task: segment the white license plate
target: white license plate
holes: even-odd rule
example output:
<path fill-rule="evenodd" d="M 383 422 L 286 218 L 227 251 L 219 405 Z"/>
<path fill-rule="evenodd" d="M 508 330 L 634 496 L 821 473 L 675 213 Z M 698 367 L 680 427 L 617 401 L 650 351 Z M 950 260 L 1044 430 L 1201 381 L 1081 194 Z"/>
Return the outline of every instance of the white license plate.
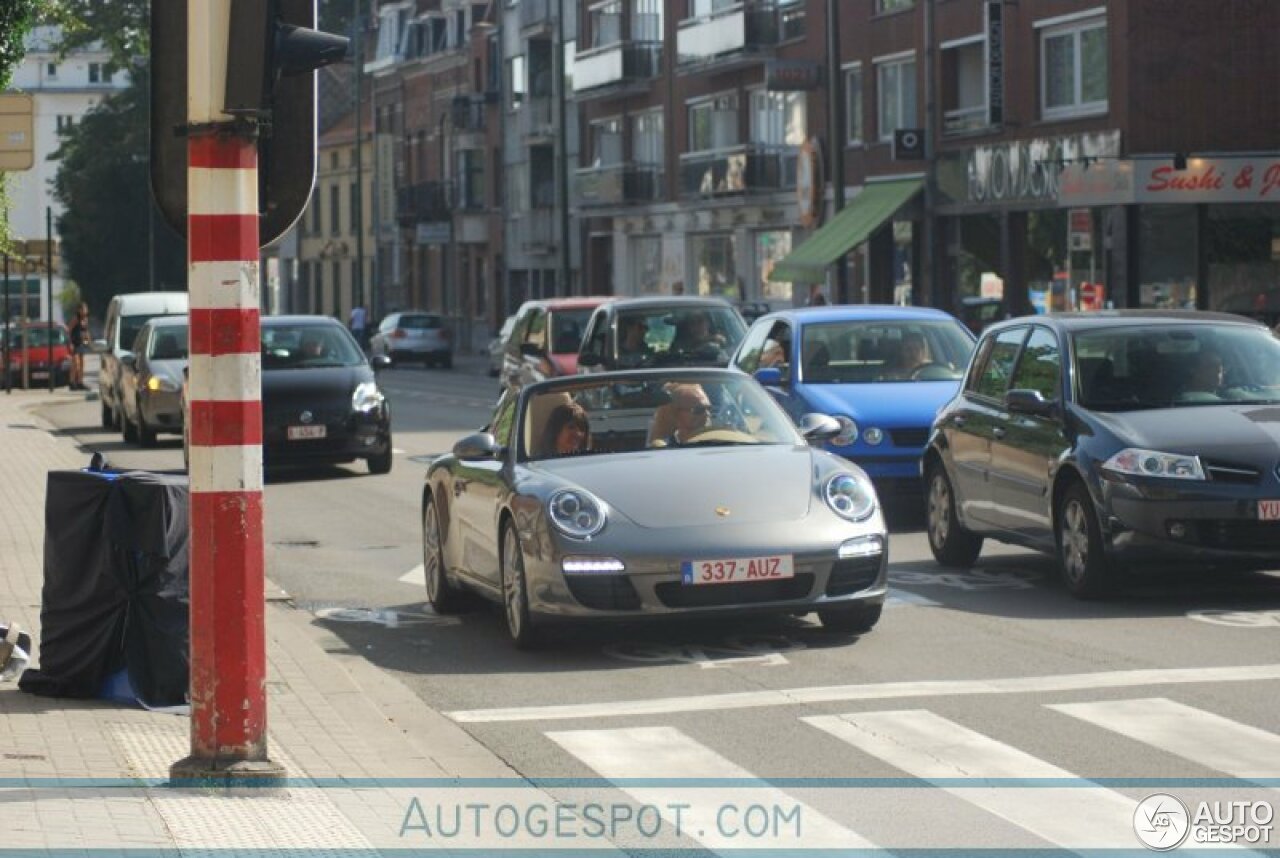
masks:
<path fill-rule="evenodd" d="M 1258 516 L 1259 520 L 1270 521 L 1280 521 L 1280 499 L 1272 499 L 1258 501 Z"/>
<path fill-rule="evenodd" d="M 49 379 L 49 372 L 44 370 L 35 370 L 30 373 L 32 379 Z"/>
<path fill-rule="evenodd" d="M 787 579 L 794 577 L 793 555 L 773 555 L 756 557 L 685 561 L 681 563 L 682 582 L 687 585 L 707 585 L 766 580 Z"/>
<path fill-rule="evenodd" d="M 314 425 L 310 426 L 298 426 L 288 427 L 287 434 L 289 440 L 299 440 L 322 439 L 326 437 L 326 426 L 322 425 Z"/>

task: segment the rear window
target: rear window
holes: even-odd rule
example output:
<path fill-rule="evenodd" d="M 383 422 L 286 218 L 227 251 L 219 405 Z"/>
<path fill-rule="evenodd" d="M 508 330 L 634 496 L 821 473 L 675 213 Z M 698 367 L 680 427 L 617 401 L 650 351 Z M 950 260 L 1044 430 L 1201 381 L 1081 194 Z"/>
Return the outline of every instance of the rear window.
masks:
<path fill-rule="evenodd" d="M 399 328 L 417 330 L 432 329 L 438 329 L 442 327 L 442 318 L 438 316 L 428 315 L 407 315 L 400 318 Z"/>
<path fill-rule="evenodd" d="M 143 326 L 152 319 L 173 314 L 155 314 L 124 316 L 120 318 L 119 339 L 120 346 L 126 349 L 131 348 Z"/>
<path fill-rule="evenodd" d="M 148 357 L 153 360 L 179 360 L 188 358 L 188 331 L 186 326 L 167 326 L 156 330 L 151 340 Z"/>
<path fill-rule="evenodd" d="M 10 347 L 18 348 L 48 346 L 50 342 L 51 328 L 36 327 L 24 329 L 18 328 L 10 329 Z M 69 344 L 67 333 L 62 327 L 52 329 L 52 344 L 61 346 Z"/>
<path fill-rule="evenodd" d="M 557 353 L 571 353 L 576 354 L 579 350 L 586 327 L 592 312 L 592 308 L 562 309 L 552 311 L 552 352 Z"/>

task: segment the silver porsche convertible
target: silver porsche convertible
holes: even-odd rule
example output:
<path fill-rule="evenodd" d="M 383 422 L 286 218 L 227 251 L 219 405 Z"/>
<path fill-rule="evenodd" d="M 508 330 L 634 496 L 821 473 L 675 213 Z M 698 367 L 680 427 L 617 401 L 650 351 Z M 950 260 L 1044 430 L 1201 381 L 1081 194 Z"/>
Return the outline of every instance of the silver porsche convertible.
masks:
<path fill-rule="evenodd" d="M 428 468 L 422 506 L 427 597 L 438 612 L 459 611 L 474 594 L 502 603 L 510 636 L 519 647 L 533 644 L 546 626 L 561 620 L 731 613 L 817 613 L 825 627 L 854 634 L 868 631 L 879 619 L 887 588 L 888 535 L 872 483 L 858 466 L 810 445 L 840 433 L 840 423 L 822 414 L 805 415 L 798 428 L 754 379 L 730 369 L 636 371 L 561 378 L 531 385 L 500 399 L 485 431 L 464 438 Z"/>

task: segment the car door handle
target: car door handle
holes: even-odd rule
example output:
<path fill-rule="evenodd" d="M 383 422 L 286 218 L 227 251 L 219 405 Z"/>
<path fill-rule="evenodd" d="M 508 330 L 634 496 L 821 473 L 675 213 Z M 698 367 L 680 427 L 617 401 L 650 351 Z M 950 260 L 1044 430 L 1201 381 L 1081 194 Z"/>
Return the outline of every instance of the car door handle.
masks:
<path fill-rule="evenodd" d="M 993 436 L 997 439 L 1002 439 L 1006 436 L 1006 432 L 1003 428 L 999 427 L 993 427 Z"/>

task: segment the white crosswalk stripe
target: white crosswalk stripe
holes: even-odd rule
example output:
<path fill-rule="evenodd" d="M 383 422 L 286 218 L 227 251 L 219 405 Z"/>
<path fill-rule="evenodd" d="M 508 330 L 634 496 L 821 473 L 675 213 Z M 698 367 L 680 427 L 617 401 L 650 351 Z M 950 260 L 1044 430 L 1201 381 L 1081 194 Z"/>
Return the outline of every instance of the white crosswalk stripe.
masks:
<path fill-rule="evenodd" d="M 1280 772 L 1280 735 L 1234 721 L 1225 717 L 1164 698 L 1139 699 L 1063 704 L 1051 704 L 1047 707 L 1178 756 L 1213 770 L 1240 778 L 1275 778 Z"/>
<path fill-rule="evenodd" d="M 672 826 L 676 824 L 674 805 L 686 806 L 679 813 L 682 831 L 708 849 L 742 848 L 743 839 L 732 834 L 742 823 L 722 816 L 726 807 L 736 815 L 753 806 L 798 810 L 795 818 L 803 823 L 798 837 L 784 825 L 774 835 L 750 839 L 750 848 L 858 849 L 874 848 L 869 841 L 778 789 L 762 786 L 725 787 L 713 789 L 679 786 L 680 779 L 730 779 L 756 780 L 752 774 L 675 728 L 666 726 L 601 730 L 558 731 L 545 734 L 601 776 L 612 781 L 651 778 L 663 781 L 656 787 L 621 785 L 621 789 L 636 801 L 668 809 L 662 814 Z"/>
<path fill-rule="evenodd" d="M 926 710 L 906 710 L 802 718 L 801 720 L 917 778 L 942 782 L 941 788 L 1062 848 L 1105 848 L 1133 842 L 1132 816 L 1134 801 L 1110 790 L 1069 787 L 962 787 L 946 785 L 953 779 L 988 778 L 1075 778 L 1070 772 Z"/>

